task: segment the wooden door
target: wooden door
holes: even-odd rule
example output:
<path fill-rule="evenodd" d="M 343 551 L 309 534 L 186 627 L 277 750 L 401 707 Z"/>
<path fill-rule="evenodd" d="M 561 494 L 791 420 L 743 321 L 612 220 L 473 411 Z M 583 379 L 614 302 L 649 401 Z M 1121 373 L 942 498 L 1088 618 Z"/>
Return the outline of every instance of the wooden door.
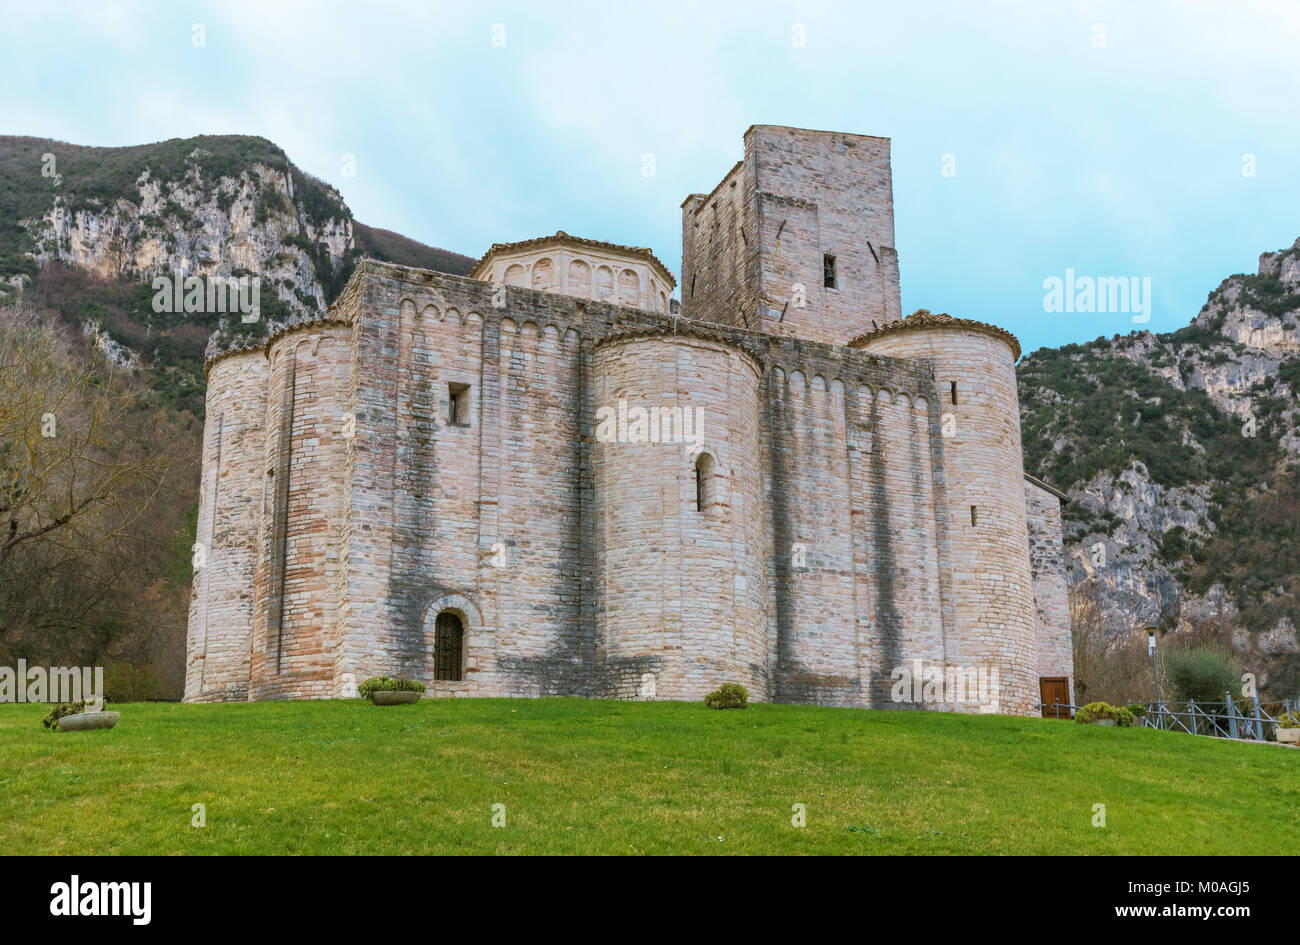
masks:
<path fill-rule="evenodd" d="M 1071 712 L 1067 705 L 1069 701 L 1069 693 L 1068 678 L 1062 677 L 1041 677 L 1040 682 L 1040 700 L 1043 704 L 1042 715 L 1046 718 L 1054 718 L 1067 719 L 1071 718 Z M 1059 704 L 1061 708 L 1053 708 L 1054 704 Z"/>

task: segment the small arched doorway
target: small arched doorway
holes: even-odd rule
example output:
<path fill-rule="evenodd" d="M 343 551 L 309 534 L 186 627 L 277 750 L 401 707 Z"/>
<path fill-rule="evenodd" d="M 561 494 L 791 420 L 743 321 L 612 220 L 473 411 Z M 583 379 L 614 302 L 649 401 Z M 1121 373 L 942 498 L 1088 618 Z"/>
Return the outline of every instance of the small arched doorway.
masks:
<path fill-rule="evenodd" d="M 434 679 L 441 681 L 461 681 L 463 677 L 463 657 L 464 625 L 459 615 L 451 611 L 441 611 L 436 618 L 435 623 L 433 659 L 434 665 Z"/>

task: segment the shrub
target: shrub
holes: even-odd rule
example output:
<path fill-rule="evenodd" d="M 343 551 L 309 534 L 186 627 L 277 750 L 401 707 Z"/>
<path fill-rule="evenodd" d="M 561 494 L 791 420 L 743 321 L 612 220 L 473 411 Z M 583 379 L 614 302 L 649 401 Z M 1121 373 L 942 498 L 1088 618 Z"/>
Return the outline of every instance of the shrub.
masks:
<path fill-rule="evenodd" d="M 138 666 L 125 662 L 113 662 L 105 666 L 104 695 L 106 701 L 118 703 L 159 700 L 164 697 L 164 683 L 151 663 Z"/>
<path fill-rule="evenodd" d="M 59 731 L 59 719 L 67 716 L 82 713 L 85 709 L 86 704 L 84 700 L 70 703 L 61 703 L 52 708 L 49 713 L 43 721 L 43 725 L 52 731 Z"/>
<path fill-rule="evenodd" d="M 1279 716 L 1277 722 L 1278 727 L 1287 729 L 1296 728 L 1300 728 L 1300 710 L 1284 713 Z"/>
<path fill-rule="evenodd" d="M 426 692 L 426 686 L 422 682 L 404 677 L 376 676 L 366 680 L 357 688 L 361 698 L 369 698 L 373 692 L 382 691 L 397 691 Z"/>
<path fill-rule="evenodd" d="M 1113 720 L 1117 726 L 1124 727 L 1132 726 L 1134 721 L 1134 715 L 1129 709 L 1114 706 L 1104 702 L 1094 702 L 1081 707 L 1076 713 L 1075 718 L 1077 722 L 1088 724 L 1106 719 Z"/>
<path fill-rule="evenodd" d="M 708 694 L 705 698 L 705 704 L 715 709 L 746 708 L 748 700 L 748 692 L 742 685 L 733 683 L 725 683 L 718 689 Z"/>
<path fill-rule="evenodd" d="M 1127 706 L 1127 710 L 1135 717 L 1143 716 L 1147 711 L 1146 705 L 1139 703 L 1134 703 Z"/>
<path fill-rule="evenodd" d="M 1223 700 L 1226 692 L 1235 689 L 1240 683 L 1239 674 L 1231 658 L 1226 651 L 1218 648 L 1201 647 L 1195 649 L 1175 650 L 1168 653 L 1165 658 L 1167 679 L 1182 701 L 1213 702 Z"/>

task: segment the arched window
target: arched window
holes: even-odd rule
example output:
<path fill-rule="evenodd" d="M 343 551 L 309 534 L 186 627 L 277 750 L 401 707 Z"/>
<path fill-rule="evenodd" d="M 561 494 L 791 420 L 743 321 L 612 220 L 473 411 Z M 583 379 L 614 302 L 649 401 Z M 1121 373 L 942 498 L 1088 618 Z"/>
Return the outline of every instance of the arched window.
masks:
<path fill-rule="evenodd" d="M 504 276 L 504 280 L 507 285 L 515 287 L 525 287 L 527 282 L 527 277 L 523 266 L 516 264 L 512 264 L 507 269 Z"/>
<path fill-rule="evenodd" d="M 438 614 L 435 622 L 434 659 L 434 680 L 459 681 L 463 678 L 463 664 L 462 655 L 464 634 L 462 621 L 458 615 L 450 611 L 445 611 Z"/>
<path fill-rule="evenodd" d="M 707 515 L 709 510 L 715 501 L 716 486 L 714 481 L 715 461 L 709 453 L 702 453 L 696 461 L 695 465 L 696 511 Z"/>

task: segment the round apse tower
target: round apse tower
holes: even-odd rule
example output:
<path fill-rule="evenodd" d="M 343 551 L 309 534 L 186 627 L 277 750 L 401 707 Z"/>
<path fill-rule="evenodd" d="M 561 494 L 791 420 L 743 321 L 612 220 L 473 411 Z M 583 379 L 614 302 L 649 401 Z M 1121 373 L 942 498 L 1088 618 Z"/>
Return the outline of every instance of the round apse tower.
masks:
<path fill-rule="evenodd" d="M 254 618 L 254 588 L 262 481 L 263 450 L 267 384 L 267 360 L 263 349 L 230 352 L 208 363 L 200 499 L 194 551 L 194 573 L 188 623 L 186 673 L 184 698 L 186 702 L 248 700 L 250 678 L 249 656 Z"/>
<path fill-rule="evenodd" d="M 947 567 L 951 575 L 954 625 L 947 635 L 945 661 L 949 669 L 968 671 L 997 666 L 998 675 L 994 706 L 968 698 L 957 710 L 1030 714 L 1038 700 L 1036 649 L 1036 614 L 1029 552 L 1020 423 L 1015 365 L 1021 351 L 1015 336 L 995 326 L 920 310 L 907 318 L 889 323 L 852 341 L 851 346 L 873 354 L 931 362 L 944 432 L 935 441 L 942 451 L 946 498 L 942 501 L 948 539 Z"/>
<path fill-rule="evenodd" d="M 254 615 L 250 654 L 250 699 L 323 698 L 333 695 L 338 638 L 340 554 L 345 508 L 346 443 L 344 409 L 350 364 L 350 326 L 323 320 L 291 326 L 272 337 L 267 347 L 267 394 L 261 462 L 260 519 L 254 587 Z"/>
<path fill-rule="evenodd" d="M 759 437 L 759 365 L 750 355 L 728 345 L 690 334 L 613 337 L 596 344 L 592 368 L 594 421 L 593 454 L 598 644 L 602 694 L 624 698 L 698 699 L 724 682 L 743 683 L 755 698 L 767 698 L 767 679 L 763 621 L 765 574 L 761 525 L 762 480 Z"/>

